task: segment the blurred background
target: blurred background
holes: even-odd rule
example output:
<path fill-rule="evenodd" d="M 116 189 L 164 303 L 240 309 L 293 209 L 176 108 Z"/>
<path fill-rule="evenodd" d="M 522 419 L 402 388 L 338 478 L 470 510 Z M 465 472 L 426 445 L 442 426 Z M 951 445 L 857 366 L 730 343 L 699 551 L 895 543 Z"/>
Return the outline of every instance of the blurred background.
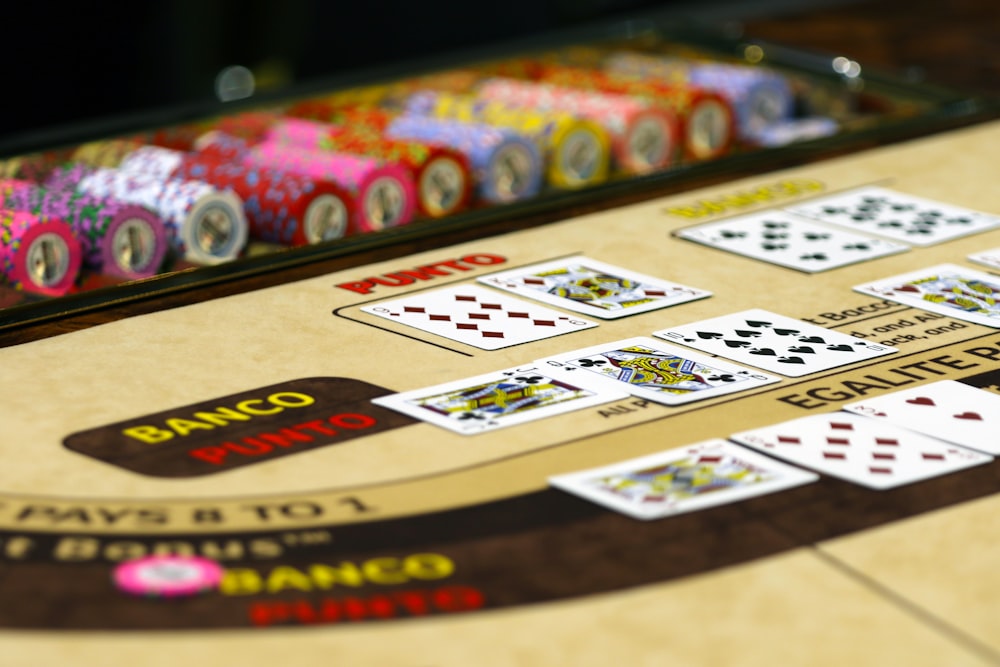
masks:
<path fill-rule="evenodd" d="M 222 87 L 238 85 L 240 72 L 252 72 L 258 94 L 376 68 L 498 43 L 636 17 L 667 17 L 716 24 L 853 3 L 847 0 L 506 0 L 502 2 L 370 0 L 348 3 L 315 0 L 154 0 L 130 3 L 22 3 L 6 8 L 4 48 L 10 59 L 2 78 L 5 103 L 0 108 L 0 149 L 31 135 L 59 136 L 53 129 L 102 120 L 112 129 L 122 117 L 158 111 L 164 116 L 150 120 L 169 123 L 178 108 L 203 109 L 218 103 L 219 73 L 229 68 L 231 79 Z"/>

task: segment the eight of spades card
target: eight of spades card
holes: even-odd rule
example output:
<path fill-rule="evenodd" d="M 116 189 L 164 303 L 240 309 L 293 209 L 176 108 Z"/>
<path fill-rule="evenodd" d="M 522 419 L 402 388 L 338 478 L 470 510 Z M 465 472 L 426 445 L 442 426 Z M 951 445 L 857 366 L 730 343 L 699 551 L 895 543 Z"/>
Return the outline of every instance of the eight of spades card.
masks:
<path fill-rule="evenodd" d="M 798 377 L 861 361 L 868 360 L 896 352 L 895 348 L 863 341 L 845 334 L 760 309 L 752 309 L 715 318 L 654 332 L 655 336 L 756 367 L 793 377 Z"/>
<path fill-rule="evenodd" d="M 824 226 L 806 218 L 782 211 L 766 211 L 696 226 L 678 231 L 679 237 L 736 254 L 809 273 L 815 273 L 910 250 L 908 246 L 882 239 L 872 238 L 836 227 Z"/>

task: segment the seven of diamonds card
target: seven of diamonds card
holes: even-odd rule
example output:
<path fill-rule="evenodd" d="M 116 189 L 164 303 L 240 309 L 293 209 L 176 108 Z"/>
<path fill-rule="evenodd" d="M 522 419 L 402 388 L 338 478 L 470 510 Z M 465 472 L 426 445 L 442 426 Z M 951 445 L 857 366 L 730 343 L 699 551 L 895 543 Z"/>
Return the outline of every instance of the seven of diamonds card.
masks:
<path fill-rule="evenodd" d="M 637 397 L 669 405 L 677 405 L 747 390 L 780 381 L 780 379 L 649 338 L 637 337 L 576 350 L 537 361 L 539 368 L 548 369 L 559 377 L 599 390 L 603 389 L 625 391 Z"/>
<path fill-rule="evenodd" d="M 1000 395 L 952 380 L 945 380 L 844 405 L 843 409 L 963 446 L 992 454 L 1000 454 Z"/>
<path fill-rule="evenodd" d="M 875 282 L 854 287 L 855 291 L 895 301 L 908 306 L 931 311 L 990 327 L 1000 327 L 1000 278 L 986 273 L 950 264 L 943 264 L 916 271 L 891 277 Z"/>
<path fill-rule="evenodd" d="M 552 337 L 566 333 L 596 327 L 597 323 L 498 293 L 483 287 L 473 285 L 451 287 L 382 302 L 362 307 L 365 312 L 430 333 L 486 350 L 493 350 Z"/>
<path fill-rule="evenodd" d="M 867 232 L 921 246 L 931 245 L 994 228 L 1000 225 L 1000 217 L 875 186 L 867 186 L 832 196 L 811 200 L 786 210 L 824 222 L 844 226 L 858 231 Z"/>
<path fill-rule="evenodd" d="M 720 439 L 714 439 L 602 467 L 552 477 L 548 480 L 552 486 L 638 519 L 647 520 L 709 508 L 814 482 L 819 478 L 815 474 L 792 467 Z"/>
<path fill-rule="evenodd" d="M 543 369 L 532 367 L 503 370 L 420 389 L 374 398 L 372 402 L 461 434 L 475 434 L 557 415 L 629 397 L 627 392 L 613 389 L 595 390 L 554 378 Z"/>
<path fill-rule="evenodd" d="M 878 420 L 846 412 L 805 417 L 767 427 L 734 434 L 731 439 L 787 461 L 875 489 L 886 489 L 942 475 L 991 461 L 992 457 Z"/>
<path fill-rule="evenodd" d="M 739 255 L 810 273 L 815 273 L 910 250 L 908 246 L 882 239 L 876 239 L 838 228 L 826 227 L 811 220 L 784 211 L 766 211 L 704 224 L 678 231 L 677 235 L 683 238 Z"/>
<path fill-rule="evenodd" d="M 675 305 L 711 296 L 709 291 L 670 282 L 584 257 L 578 256 L 566 259 L 556 260 L 481 277 L 479 282 L 562 308 L 604 319 L 617 318 Z"/>
<path fill-rule="evenodd" d="M 760 309 L 752 309 L 736 313 L 654 332 L 654 336 L 753 366 L 792 377 L 798 377 L 861 361 L 868 360 L 896 352 L 896 348 L 867 342 L 841 333 Z"/>

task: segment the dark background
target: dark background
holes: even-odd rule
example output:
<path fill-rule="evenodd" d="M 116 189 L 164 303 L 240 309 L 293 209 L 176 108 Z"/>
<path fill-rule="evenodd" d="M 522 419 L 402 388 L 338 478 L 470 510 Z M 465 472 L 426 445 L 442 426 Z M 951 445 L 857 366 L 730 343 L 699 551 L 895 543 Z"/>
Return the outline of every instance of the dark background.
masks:
<path fill-rule="evenodd" d="M 0 153 L 36 135 L 58 139 L 60 129 L 102 120 L 107 129 L 122 126 L 121 120 L 156 109 L 165 120 L 177 117 L 175 109 L 214 110 L 216 75 L 226 66 L 243 65 L 253 71 L 263 94 L 377 68 L 551 33 L 621 22 L 631 17 L 688 17 L 710 23 L 846 3 L 842 0 L 506 0 L 500 2 L 428 0 L 359 0 L 349 3 L 314 0 L 183 0 L 122 3 L 41 2 L 28 0 L 5 9 L 4 50 L 9 59 L 3 71 L 3 102 L 0 106 Z"/>

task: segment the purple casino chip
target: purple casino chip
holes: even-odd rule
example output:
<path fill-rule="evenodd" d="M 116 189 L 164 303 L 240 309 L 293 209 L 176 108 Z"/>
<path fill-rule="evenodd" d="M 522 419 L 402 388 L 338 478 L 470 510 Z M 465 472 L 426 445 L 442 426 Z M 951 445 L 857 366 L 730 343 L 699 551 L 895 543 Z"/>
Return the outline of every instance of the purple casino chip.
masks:
<path fill-rule="evenodd" d="M 491 203 L 504 203 L 522 200 L 537 195 L 543 183 L 543 165 L 537 144 L 513 130 L 483 124 L 471 123 L 407 114 L 395 118 L 386 129 L 386 137 L 392 139 L 423 142 L 443 145 L 467 155 L 475 179 L 480 198 Z"/>
<path fill-rule="evenodd" d="M 84 265 L 92 270 L 128 279 L 146 278 L 157 273 L 163 262 L 167 248 L 166 229 L 160 217 L 143 207 L 79 192 L 73 187 L 84 170 L 64 169 L 53 173 L 50 179 L 54 187 L 42 187 L 31 183 L 13 190 L 5 197 L 5 206 L 34 213 L 41 216 L 64 219 L 70 225 L 84 252 Z"/>

